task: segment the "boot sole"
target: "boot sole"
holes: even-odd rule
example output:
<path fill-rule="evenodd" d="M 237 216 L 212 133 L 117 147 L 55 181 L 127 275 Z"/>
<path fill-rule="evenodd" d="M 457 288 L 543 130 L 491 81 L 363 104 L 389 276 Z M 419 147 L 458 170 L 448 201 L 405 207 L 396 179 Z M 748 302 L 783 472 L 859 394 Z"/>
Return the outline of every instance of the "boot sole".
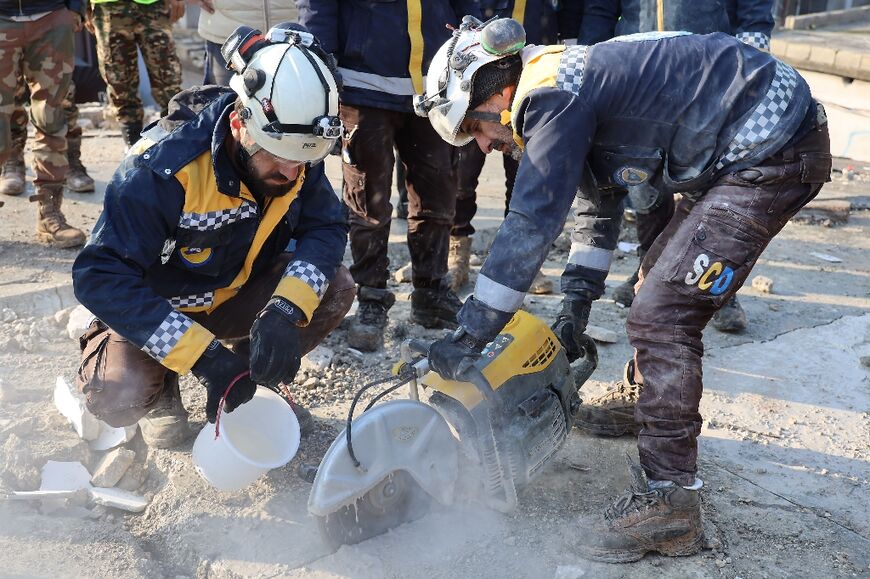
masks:
<path fill-rule="evenodd" d="M 435 319 L 431 318 L 425 318 L 412 312 L 411 319 L 414 323 L 428 329 L 457 329 L 458 323 L 438 318 Z"/>
<path fill-rule="evenodd" d="M 86 193 L 95 192 L 95 185 L 86 186 L 82 187 L 73 187 L 67 184 L 66 188 L 70 191 L 78 193 Z"/>
<path fill-rule="evenodd" d="M 579 549 L 581 557 L 593 561 L 609 563 L 624 563 L 635 562 L 641 559 L 648 553 L 658 553 L 665 556 L 674 557 L 681 557 L 694 555 L 701 551 L 704 541 L 703 533 L 699 533 L 696 537 L 680 537 L 654 548 L 644 548 L 637 550 L 607 550 L 581 546 Z"/>
<path fill-rule="evenodd" d="M 75 248 L 84 246 L 87 240 L 57 241 L 51 234 L 45 233 L 37 232 L 37 237 L 40 242 L 55 247 L 64 249 L 69 248 Z"/>
<path fill-rule="evenodd" d="M 24 189 L 21 190 L 16 192 L 17 191 L 4 191 L 0 192 L 3 195 L 12 197 L 16 197 L 21 195 L 24 193 Z"/>

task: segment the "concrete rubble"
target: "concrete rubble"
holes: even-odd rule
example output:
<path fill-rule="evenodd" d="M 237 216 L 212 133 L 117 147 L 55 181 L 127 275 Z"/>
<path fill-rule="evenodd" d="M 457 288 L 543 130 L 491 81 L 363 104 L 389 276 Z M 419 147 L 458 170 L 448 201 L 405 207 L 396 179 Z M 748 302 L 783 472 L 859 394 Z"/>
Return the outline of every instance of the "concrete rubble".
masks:
<path fill-rule="evenodd" d="M 96 467 L 90 481 L 94 485 L 100 487 L 111 487 L 117 484 L 132 464 L 136 456 L 134 451 L 122 448 L 118 448 L 107 452 L 102 458 Z"/>

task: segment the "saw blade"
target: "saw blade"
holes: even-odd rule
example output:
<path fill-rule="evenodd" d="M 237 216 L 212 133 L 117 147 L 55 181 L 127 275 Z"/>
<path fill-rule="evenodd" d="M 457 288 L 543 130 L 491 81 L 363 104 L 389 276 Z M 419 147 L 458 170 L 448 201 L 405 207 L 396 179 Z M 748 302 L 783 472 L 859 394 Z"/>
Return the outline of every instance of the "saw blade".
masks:
<path fill-rule="evenodd" d="M 415 520 L 427 512 L 431 504 L 431 498 L 406 471 L 397 471 L 389 475 L 359 499 L 353 503 L 323 517 L 317 517 L 321 532 L 325 540 L 334 550 L 343 545 L 351 545 L 382 534 L 407 522 Z"/>

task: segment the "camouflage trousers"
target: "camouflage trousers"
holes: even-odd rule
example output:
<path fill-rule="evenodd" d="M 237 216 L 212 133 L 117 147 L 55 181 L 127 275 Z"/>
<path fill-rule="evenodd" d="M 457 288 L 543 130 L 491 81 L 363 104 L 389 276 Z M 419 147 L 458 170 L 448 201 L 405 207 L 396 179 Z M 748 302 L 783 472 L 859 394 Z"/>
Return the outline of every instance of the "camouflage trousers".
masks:
<path fill-rule="evenodd" d="M 15 94 L 15 108 L 11 116 L 10 124 L 12 153 L 11 158 L 16 159 L 21 159 L 26 145 L 28 116 L 26 108 L 30 102 L 30 91 L 23 74 L 23 70 L 18 71 L 18 87 Z M 70 163 L 76 162 L 80 159 L 81 151 L 82 130 L 78 123 L 79 112 L 75 100 L 75 84 L 70 81 L 70 88 L 63 102 L 63 109 L 66 122 L 67 157 Z"/>
<path fill-rule="evenodd" d="M 143 106 L 138 94 L 139 76 L 137 47 L 141 53 L 147 70 L 153 96 L 163 115 L 166 115 L 169 99 L 181 90 L 181 66 L 172 36 L 168 8 L 165 2 L 160 1 L 147 5 L 125 0 L 95 4 L 93 8 L 93 19 L 101 74 L 107 85 L 108 98 L 118 121 L 123 125 L 135 125 L 143 121 Z"/>
<path fill-rule="evenodd" d="M 35 185 L 40 186 L 63 183 L 67 172 L 67 124 L 63 106 L 70 87 L 74 65 L 74 37 L 73 30 L 75 15 L 68 10 L 61 8 L 35 21 L 17 22 L 0 19 L 0 163 L 4 163 L 14 152 L 11 127 L 16 108 L 19 72 L 23 74 L 30 93 L 30 118 L 36 130 L 36 138 L 33 146 Z"/>

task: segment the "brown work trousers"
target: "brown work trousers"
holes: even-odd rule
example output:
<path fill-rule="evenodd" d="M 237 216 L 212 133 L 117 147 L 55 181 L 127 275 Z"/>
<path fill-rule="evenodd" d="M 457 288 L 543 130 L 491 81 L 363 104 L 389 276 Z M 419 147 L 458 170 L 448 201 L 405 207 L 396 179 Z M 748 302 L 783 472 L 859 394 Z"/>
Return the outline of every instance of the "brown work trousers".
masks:
<path fill-rule="evenodd" d="M 82 357 L 76 382 L 78 387 L 85 395 L 88 408 L 94 415 L 113 426 L 120 427 L 134 424 L 156 404 L 165 386 L 176 378 L 175 374 L 99 321 L 95 321 L 80 338 Z M 241 355 L 247 355 L 250 329 L 257 315 L 269 301 L 292 255 L 286 253 L 279 256 L 271 267 L 253 278 L 232 298 L 210 313 L 193 313 L 187 314 L 221 339 L 234 343 L 234 350 Z M 303 354 L 310 351 L 338 326 L 351 306 L 356 292 L 355 285 L 348 270 L 342 266 L 330 284 L 310 323 L 299 331 Z"/>
<path fill-rule="evenodd" d="M 798 141 L 758 166 L 723 176 L 696 202 L 684 197 L 677 206 L 674 217 L 649 250 L 641 266 L 641 284 L 628 318 L 627 330 L 643 385 L 635 413 L 636 420 L 642 425 L 638 439 L 640 461 L 650 479 L 673 481 L 681 485 L 692 485 L 696 475 L 697 441 L 702 422 L 699 407 L 702 390 L 702 331 L 717 310 L 738 291 L 769 242 L 798 210 L 817 195 L 823 183 L 830 180 L 831 156 L 827 125 L 823 124 Z"/>
<path fill-rule="evenodd" d="M 428 120 L 411 113 L 342 104 L 340 114 L 346 130 L 343 146 L 343 197 L 350 211 L 350 244 L 353 261 L 350 270 L 356 282 L 362 286 L 385 289 L 389 273 L 388 247 L 392 207 L 390 200 L 395 159 L 393 150 L 394 144 L 405 167 L 408 194 L 407 241 L 413 267 L 412 280 L 414 287 L 438 287 L 446 272 L 450 230 L 453 220 L 456 196 L 454 148 L 441 139 Z"/>

